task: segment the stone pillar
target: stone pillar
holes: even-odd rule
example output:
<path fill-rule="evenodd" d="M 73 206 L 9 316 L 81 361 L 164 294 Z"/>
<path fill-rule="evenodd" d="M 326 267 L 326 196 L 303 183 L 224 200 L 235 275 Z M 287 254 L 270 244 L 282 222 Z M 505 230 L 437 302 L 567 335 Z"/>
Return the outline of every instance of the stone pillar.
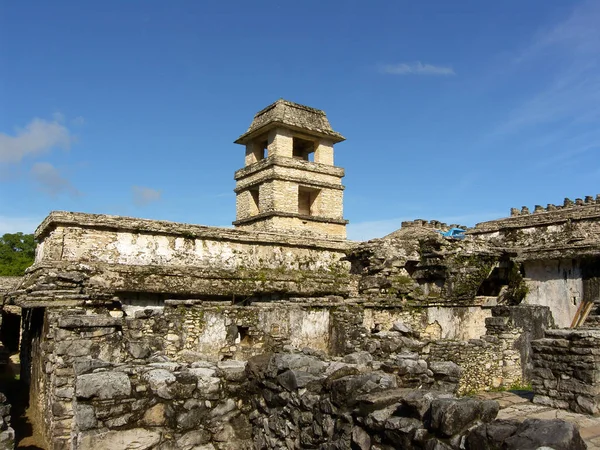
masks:
<path fill-rule="evenodd" d="M 290 130 L 281 128 L 277 128 L 269 131 L 268 152 L 269 156 L 281 156 L 291 158 L 293 157 L 293 138 Z"/>
<path fill-rule="evenodd" d="M 331 141 L 322 139 L 318 143 L 318 145 L 315 151 L 314 162 L 334 166 L 334 156 L 333 145 Z"/>

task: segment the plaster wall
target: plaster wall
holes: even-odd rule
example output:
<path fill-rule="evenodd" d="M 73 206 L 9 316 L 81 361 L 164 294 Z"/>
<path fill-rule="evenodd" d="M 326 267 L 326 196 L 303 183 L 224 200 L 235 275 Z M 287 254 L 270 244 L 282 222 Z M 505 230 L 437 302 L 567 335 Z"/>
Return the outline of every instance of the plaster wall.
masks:
<path fill-rule="evenodd" d="M 185 266 L 229 269 L 252 268 L 328 270 L 335 266 L 344 266 L 340 259 L 343 255 L 341 251 L 287 246 L 282 243 L 221 240 L 209 238 L 175 235 L 149 234 L 140 232 L 73 227 L 57 227 L 37 248 L 36 263 L 53 261 L 94 262 L 137 266 L 158 265 L 165 267 L 172 266 Z"/>
<path fill-rule="evenodd" d="M 583 284 L 581 267 L 571 260 L 552 260 L 548 261 L 533 261 L 524 263 L 527 285 L 529 290 L 523 304 L 548 306 L 552 313 L 556 325 L 561 328 L 569 327 L 583 297 Z"/>
<path fill-rule="evenodd" d="M 491 308 L 473 307 L 428 307 L 410 310 L 394 309 L 364 309 L 363 326 L 367 329 L 373 329 L 378 323 L 382 329 L 390 329 L 395 321 L 400 321 L 410 325 L 415 331 L 419 331 L 423 337 L 431 339 L 453 339 L 463 341 L 471 339 L 477 339 L 486 333 L 485 319 L 491 316 Z"/>

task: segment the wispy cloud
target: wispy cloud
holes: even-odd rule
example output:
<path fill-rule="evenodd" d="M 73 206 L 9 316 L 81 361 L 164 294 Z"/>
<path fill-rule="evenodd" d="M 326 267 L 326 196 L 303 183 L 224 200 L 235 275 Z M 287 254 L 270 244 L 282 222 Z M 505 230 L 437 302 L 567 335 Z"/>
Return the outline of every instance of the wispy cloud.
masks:
<path fill-rule="evenodd" d="M 135 205 L 140 206 L 144 206 L 150 203 L 155 202 L 160 200 L 162 195 L 160 191 L 148 187 L 138 186 L 133 186 L 132 189 L 133 201 Z"/>
<path fill-rule="evenodd" d="M 81 116 L 78 116 L 71 120 L 71 124 L 75 126 L 82 126 L 86 123 L 85 118 Z"/>
<path fill-rule="evenodd" d="M 533 130 L 539 135 L 539 126 L 552 127 L 552 144 L 568 157 L 573 153 L 581 155 L 600 148 L 600 131 L 596 126 L 600 119 L 600 26 L 600 4 L 596 1 L 587 1 L 576 8 L 567 19 L 554 26 L 538 32 L 529 44 L 523 48 L 513 62 L 515 71 L 524 72 L 542 69 L 547 77 L 547 81 L 539 83 L 539 87 L 533 94 L 523 99 L 498 126 L 492 135 L 495 138 Z M 575 136 L 579 136 L 587 133 L 587 141 L 578 143 L 576 150 L 569 141 Z M 589 132 L 591 126 L 595 131 Z"/>
<path fill-rule="evenodd" d="M 451 66 L 438 66 L 431 64 L 424 64 L 419 61 L 409 63 L 402 63 L 382 65 L 380 69 L 382 73 L 393 75 L 418 75 L 441 76 L 452 76 L 457 74 Z"/>
<path fill-rule="evenodd" d="M 69 149 L 74 139 L 68 128 L 63 125 L 64 117 L 59 113 L 55 113 L 52 120 L 47 120 L 35 118 L 23 128 L 16 128 L 13 135 L 0 133 L 0 163 L 17 163 L 27 156 L 39 155 L 54 148 L 58 148 Z"/>
<path fill-rule="evenodd" d="M 38 162 L 33 165 L 31 169 L 30 174 L 34 181 L 42 191 L 54 197 L 60 194 L 65 193 L 76 196 L 80 194 L 78 190 L 73 186 L 69 180 L 62 176 L 58 169 L 48 162 Z"/>
<path fill-rule="evenodd" d="M 1 236 L 7 233 L 11 233 L 22 232 L 28 234 L 33 232 L 41 222 L 43 218 L 35 217 L 18 217 L 4 216 L 0 215 L 0 236 Z"/>

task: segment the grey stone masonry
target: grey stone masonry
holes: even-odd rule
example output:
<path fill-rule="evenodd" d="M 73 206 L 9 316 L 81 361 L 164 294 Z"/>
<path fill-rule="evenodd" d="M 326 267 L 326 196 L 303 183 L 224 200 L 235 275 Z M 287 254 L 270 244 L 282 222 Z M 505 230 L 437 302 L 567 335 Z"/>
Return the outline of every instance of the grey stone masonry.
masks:
<path fill-rule="evenodd" d="M 10 412 L 11 406 L 7 402 L 6 396 L 0 392 L 0 450 L 12 450 L 14 447 L 15 434 L 10 422 L 11 420 Z"/>
<path fill-rule="evenodd" d="M 534 403 L 570 410 L 575 412 L 596 415 L 600 415 L 600 329 L 558 329 L 556 330 L 547 330 L 545 338 L 532 341 L 533 361 L 532 387 L 535 393 Z"/>

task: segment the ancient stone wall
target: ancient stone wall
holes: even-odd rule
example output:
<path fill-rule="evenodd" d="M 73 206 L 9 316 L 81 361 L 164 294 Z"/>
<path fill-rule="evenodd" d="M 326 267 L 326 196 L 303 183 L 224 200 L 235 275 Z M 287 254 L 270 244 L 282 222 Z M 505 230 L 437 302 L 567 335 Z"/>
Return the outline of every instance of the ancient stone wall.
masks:
<path fill-rule="evenodd" d="M 503 448 L 515 450 L 531 444 L 535 448 L 559 442 L 571 450 L 581 450 L 586 447 L 575 427 L 562 421 L 527 421 L 522 424 L 495 419 L 500 406 L 494 401 L 468 398 L 457 399 L 446 391 L 402 387 L 407 377 L 379 365 L 359 354 L 349 356 L 347 361 L 329 361 L 303 353 L 269 353 L 249 359 L 248 363 L 239 361 L 178 363 L 157 357 L 142 364 L 113 364 L 87 357 L 75 358 L 71 404 L 74 412 L 68 449 L 93 450 L 100 448 L 122 448 L 188 450 L 224 450 L 300 448 L 351 449 L 433 448 L 478 450 L 482 448 Z M 67 448 L 58 441 L 53 441 L 52 449 Z"/>
<path fill-rule="evenodd" d="M 532 386 L 535 393 L 534 402 L 540 404 L 587 414 L 600 415 L 600 329 L 561 329 L 546 331 L 545 337 L 532 342 L 533 375 L 532 380 Z"/>
<path fill-rule="evenodd" d="M 113 365 L 100 360 L 81 358 L 76 360 L 73 398 L 72 449 L 93 450 L 100 448 L 167 448 L 175 450 L 203 449 L 240 450 L 252 448 L 252 431 L 249 420 L 250 406 L 240 386 L 245 380 L 245 361 L 225 361 L 214 364 L 198 361 L 191 364 L 171 362 L 165 359 L 157 358 L 146 363 Z"/>
<path fill-rule="evenodd" d="M 15 289 L 21 281 L 23 277 L 5 276 L 0 276 L 0 308 L 4 301 L 4 296 L 9 292 Z"/>
<path fill-rule="evenodd" d="M 11 405 L 7 403 L 7 399 L 4 393 L 0 392 L 0 450 L 13 450 L 15 442 L 15 434 L 13 429 L 11 426 Z"/>
<path fill-rule="evenodd" d="M 39 241 L 35 262 L 14 296 L 18 300 L 36 303 L 57 300 L 74 303 L 79 300 L 94 299 L 111 299 L 123 293 L 153 293 L 163 300 L 169 296 L 188 297 L 242 299 L 276 293 L 280 296 L 299 295 L 350 294 L 353 285 L 348 272 L 348 262 L 340 261 L 348 244 L 343 241 L 307 239 L 291 235 L 282 235 L 177 224 L 163 222 L 70 213 L 52 213 L 39 228 L 37 234 Z"/>
<path fill-rule="evenodd" d="M 512 307 L 500 306 L 491 309 L 492 316 L 485 319 L 486 333 L 479 339 L 471 339 L 467 341 L 449 340 L 444 339 L 431 342 L 428 356 L 432 360 L 446 360 L 454 362 L 463 369 L 458 392 L 462 394 L 487 390 L 494 388 L 526 385 L 531 380 L 533 367 L 531 353 L 531 342 L 543 336 L 545 331 L 554 326 L 550 310 L 546 307 L 521 305 Z"/>

